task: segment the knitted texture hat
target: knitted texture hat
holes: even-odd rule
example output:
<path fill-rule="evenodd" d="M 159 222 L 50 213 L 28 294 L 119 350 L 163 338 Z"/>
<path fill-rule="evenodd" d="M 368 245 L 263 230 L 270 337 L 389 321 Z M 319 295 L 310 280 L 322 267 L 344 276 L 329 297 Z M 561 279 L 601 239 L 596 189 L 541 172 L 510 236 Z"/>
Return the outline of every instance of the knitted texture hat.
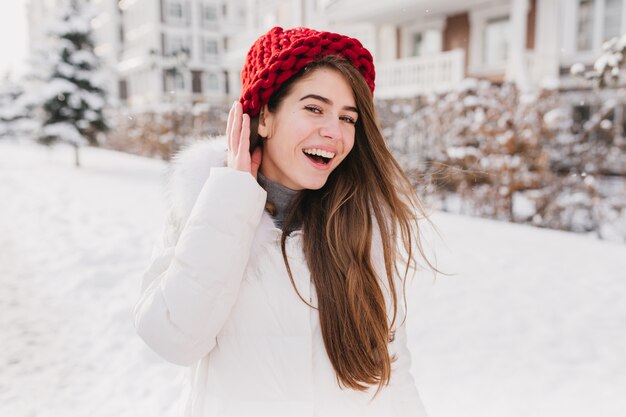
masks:
<path fill-rule="evenodd" d="M 253 117 L 257 115 L 264 104 L 268 103 L 270 97 L 282 84 L 295 75 L 305 66 L 316 59 L 326 55 L 338 55 L 346 59 L 362 74 L 373 94 L 374 88 L 375 72 L 372 55 L 358 40 L 340 34 L 329 32 L 322 32 L 307 28 L 301 27 L 285 30 L 280 27 L 274 27 L 255 41 L 248 53 L 241 73 L 242 89 L 240 100 L 243 106 L 243 111 Z"/>

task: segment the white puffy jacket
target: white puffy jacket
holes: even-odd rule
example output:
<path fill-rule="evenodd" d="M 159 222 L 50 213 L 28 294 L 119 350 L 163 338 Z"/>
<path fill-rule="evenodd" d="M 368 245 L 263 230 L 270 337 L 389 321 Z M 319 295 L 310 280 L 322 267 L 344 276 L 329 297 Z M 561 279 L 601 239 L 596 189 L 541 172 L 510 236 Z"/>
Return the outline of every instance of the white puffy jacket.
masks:
<path fill-rule="evenodd" d="M 317 310 L 310 308 L 298 297 L 287 274 L 280 248 L 281 231 L 274 227 L 271 217 L 264 210 L 266 193 L 250 174 L 224 167 L 225 147 L 224 142 L 213 140 L 198 142 L 180 153 L 173 163 L 170 179 L 170 199 L 172 203 L 162 241 L 155 246 L 151 263 L 143 277 L 141 295 L 135 309 L 135 325 L 138 333 L 151 348 L 168 361 L 189 367 L 190 392 L 186 407 L 186 417 L 340 417 L 421 417 L 426 415 L 413 379 L 409 372 L 411 362 L 404 324 L 397 328 L 389 352 L 398 356 L 392 364 L 391 382 L 371 401 L 375 386 L 367 393 L 339 387 L 323 342 Z M 316 306 L 316 296 L 302 249 L 301 232 L 295 231 L 287 240 L 287 252 L 295 282 L 301 295 Z M 380 258 L 374 241 L 373 258 L 380 268 Z M 403 322 L 404 310 L 399 308 L 397 323 Z"/>

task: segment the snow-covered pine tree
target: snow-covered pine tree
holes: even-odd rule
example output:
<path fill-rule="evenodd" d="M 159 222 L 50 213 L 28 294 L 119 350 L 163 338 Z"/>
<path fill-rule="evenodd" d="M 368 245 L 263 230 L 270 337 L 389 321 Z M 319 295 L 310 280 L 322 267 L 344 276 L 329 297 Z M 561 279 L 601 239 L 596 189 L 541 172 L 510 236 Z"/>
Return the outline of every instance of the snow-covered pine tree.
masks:
<path fill-rule="evenodd" d="M 36 130 L 38 125 L 33 116 L 33 105 L 31 102 L 29 94 L 25 92 L 23 80 L 16 81 L 11 79 L 7 76 L 4 80 L 0 81 L 0 138 L 5 137 L 12 139 L 21 139 L 22 137 L 29 136 Z"/>
<path fill-rule="evenodd" d="M 20 115 L 15 109 L 14 104 L 24 92 L 19 86 L 7 78 L 4 80 L 0 81 L 0 138 L 14 136 L 14 124 Z"/>
<path fill-rule="evenodd" d="M 79 167 L 78 148 L 87 144 L 98 145 L 96 133 L 106 131 L 108 127 L 103 114 L 106 98 L 103 87 L 103 77 L 99 69 L 101 65 L 100 59 L 95 55 L 90 24 L 91 12 L 87 7 L 73 3 L 62 9 L 48 31 L 53 47 L 52 52 L 48 54 L 50 70 L 42 92 L 43 128 L 39 141 L 44 144 L 50 144 L 60 140 L 72 144 L 76 150 L 76 165 Z"/>

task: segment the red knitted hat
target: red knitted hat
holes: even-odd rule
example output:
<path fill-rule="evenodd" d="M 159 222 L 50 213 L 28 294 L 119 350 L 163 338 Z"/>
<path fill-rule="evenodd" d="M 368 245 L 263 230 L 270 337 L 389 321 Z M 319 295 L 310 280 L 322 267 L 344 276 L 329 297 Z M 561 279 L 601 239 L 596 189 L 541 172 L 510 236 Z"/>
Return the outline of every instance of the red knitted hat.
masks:
<path fill-rule="evenodd" d="M 242 89 L 240 100 L 243 106 L 243 111 L 252 117 L 258 114 L 262 106 L 268 102 L 271 95 L 276 90 L 286 81 L 296 74 L 305 66 L 317 58 L 327 55 L 338 55 L 348 60 L 362 75 L 373 94 L 374 88 L 375 72 L 372 55 L 357 39 L 330 32 L 322 32 L 307 28 L 301 27 L 285 30 L 280 27 L 274 27 L 255 41 L 248 53 L 241 73 Z"/>

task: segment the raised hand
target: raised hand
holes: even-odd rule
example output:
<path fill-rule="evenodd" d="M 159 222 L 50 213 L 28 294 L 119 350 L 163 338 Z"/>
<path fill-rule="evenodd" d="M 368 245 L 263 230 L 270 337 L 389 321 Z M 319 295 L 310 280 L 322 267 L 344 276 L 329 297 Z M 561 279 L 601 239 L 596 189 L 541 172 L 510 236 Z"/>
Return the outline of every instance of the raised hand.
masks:
<path fill-rule="evenodd" d="M 256 147 L 252 154 L 250 154 L 250 118 L 248 114 L 243 113 L 242 104 L 236 100 L 230 110 L 226 129 L 228 140 L 227 166 L 238 170 L 251 173 L 256 179 L 262 156 L 262 151 L 260 147 Z"/>

